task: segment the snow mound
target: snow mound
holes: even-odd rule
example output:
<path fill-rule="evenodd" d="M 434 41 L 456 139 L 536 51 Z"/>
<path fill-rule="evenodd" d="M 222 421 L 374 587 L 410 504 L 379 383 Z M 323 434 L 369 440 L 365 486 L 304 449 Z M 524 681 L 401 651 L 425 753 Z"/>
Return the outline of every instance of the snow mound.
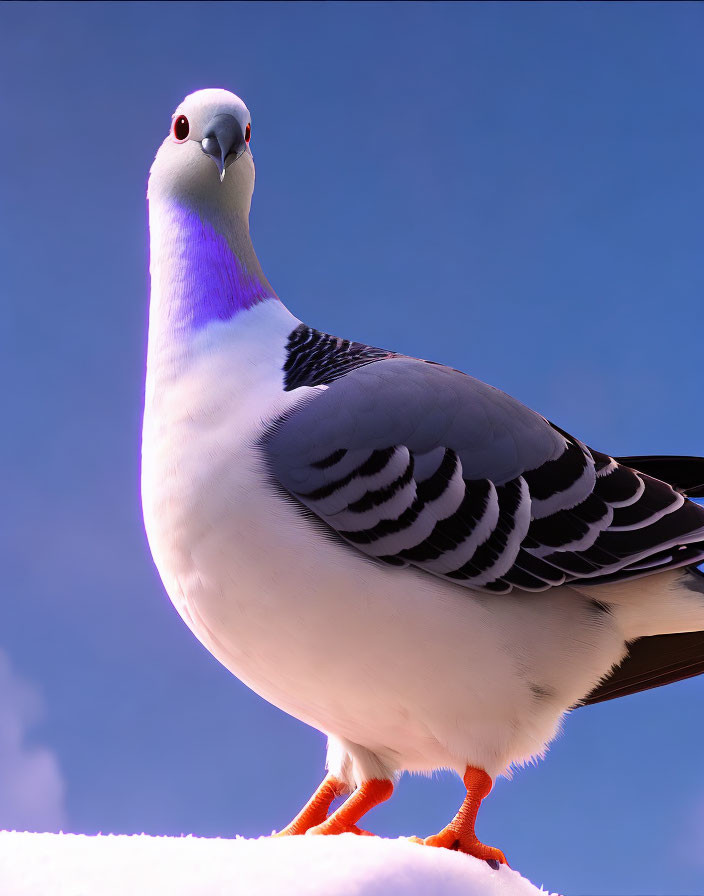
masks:
<path fill-rule="evenodd" d="M 357 836 L 265 838 L 255 840 L 152 837 L 146 835 L 124 836 L 97 836 L 0 832 L 0 893 L 10 896 L 133 896 L 160 896 L 356 896 L 528 896 L 545 893 L 505 866 L 496 871 L 480 860 L 446 850 L 421 846 L 406 841 Z"/>

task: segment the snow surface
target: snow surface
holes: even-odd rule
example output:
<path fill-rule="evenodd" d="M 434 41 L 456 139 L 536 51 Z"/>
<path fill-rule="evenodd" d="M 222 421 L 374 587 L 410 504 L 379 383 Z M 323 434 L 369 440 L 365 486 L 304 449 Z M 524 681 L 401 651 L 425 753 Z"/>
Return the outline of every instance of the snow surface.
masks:
<path fill-rule="evenodd" d="M 189 837 L 101 836 L 0 832 L 0 893 L 4 896 L 148 896 L 295 896 L 511 896 L 534 896 L 546 893 L 506 867 L 494 870 L 482 861 L 447 850 L 416 845 L 407 841 L 347 835 L 226 840 Z"/>

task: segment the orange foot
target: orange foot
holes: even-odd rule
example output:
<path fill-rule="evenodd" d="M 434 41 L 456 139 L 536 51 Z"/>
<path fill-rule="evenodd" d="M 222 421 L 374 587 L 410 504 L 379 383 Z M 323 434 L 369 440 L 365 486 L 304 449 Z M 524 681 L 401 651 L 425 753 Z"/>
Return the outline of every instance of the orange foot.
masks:
<path fill-rule="evenodd" d="M 359 828 L 356 823 L 372 808 L 390 797 L 393 791 L 393 785 L 390 780 L 372 779 L 363 783 L 347 800 L 340 808 L 324 821 L 310 828 L 307 833 L 313 835 L 331 835 L 345 833 L 352 833 L 373 837 L 371 833 Z"/>
<path fill-rule="evenodd" d="M 319 825 L 327 819 L 329 809 L 333 801 L 338 797 L 349 793 L 349 788 L 343 782 L 331 775 L 327 775 L 307 804 L 288 826 L 272 836 L 281 836 L 300 835 L 304 834 L 312 828 Z"/>
<path fill-rule="evenodd" d="M 477 813 L 482 800 L 487 796 L 492 787 L 491 778 L 484 770 L 468 766 L 463 779 L 467 790 L 467 795 L 463 804 L 452 822 L 439 833 L 421 841 L 416 838 L 410 838 L 415 842 L 421 842 L 428 846 L 442 847 L 462 852 L 493 864 L 508 864 L 503 852 L 498 849 L 483 844 L 477 837 L 474 830 Z"/>
<path fill-rule="evenodd" d="M 464 853 L 489 862 L 497 862 L 501 864 L 508 864 L 503 852 L 496 848 L 485 845 L 475 836 L 468 835 L 462 836 L 449 825 L 439 833 L 427 838 L 422 842 L 426 845 L 446 848 Z"/>

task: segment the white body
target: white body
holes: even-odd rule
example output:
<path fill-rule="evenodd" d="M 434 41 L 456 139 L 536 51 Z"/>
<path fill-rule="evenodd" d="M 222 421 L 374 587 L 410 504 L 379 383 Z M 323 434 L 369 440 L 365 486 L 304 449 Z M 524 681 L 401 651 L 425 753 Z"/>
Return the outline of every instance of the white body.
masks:
<path fill-rule="evenodd" d="M 621 587 L 623 612 L 603 613 L 594 603 L 598 588 L 581 594 L 566 586 L 541 594 L 485 595 L 445 582 L 420 571 L 385 568 L 328 538 L 270 486 L 256 442 L 269 422 L 301 398 L 301 390 L 284 393 L 281 370 L 286 336 L 298 322 L 278 301 L 267 301 L 227 322 L 213 322 L 186 346 L 173 345 L 171 356 L 149 359 L 143 454 L 143 492 L 146 526 L 154 557 L 172 601 L 195 635 L 232 673 L 272 703 L 331 736 L 330 770 L 355 782 L 395 771 L 479 766 L 493 776 L 542 753 L 555 734 L 563 711 L 584 696 L 625 654 L 624 639 L 637 636 L 633 605 L 642 606 L 649 585 L 661 601 L 667 574 Z M 158 329 L 153 298 L 152 337 Z"/>

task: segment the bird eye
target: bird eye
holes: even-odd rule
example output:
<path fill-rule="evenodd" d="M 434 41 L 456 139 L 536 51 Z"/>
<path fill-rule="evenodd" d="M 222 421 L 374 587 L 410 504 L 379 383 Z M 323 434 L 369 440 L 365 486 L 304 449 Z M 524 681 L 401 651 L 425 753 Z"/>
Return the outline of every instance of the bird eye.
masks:
<path fill-rule="evenodd" d="M 174 119 L 172 126 L 172 132 L 174 139 L 178 142 L 182 142 L 186 140 L 189 134 L 190 128 L 188 120 L 183 114 Z"/>
<path fill-rule="evenodd" d="M 251 125 L 249 122 L 246 126 L 245 133 L 245 142 L 249 144 L 251 137 Z"/>

